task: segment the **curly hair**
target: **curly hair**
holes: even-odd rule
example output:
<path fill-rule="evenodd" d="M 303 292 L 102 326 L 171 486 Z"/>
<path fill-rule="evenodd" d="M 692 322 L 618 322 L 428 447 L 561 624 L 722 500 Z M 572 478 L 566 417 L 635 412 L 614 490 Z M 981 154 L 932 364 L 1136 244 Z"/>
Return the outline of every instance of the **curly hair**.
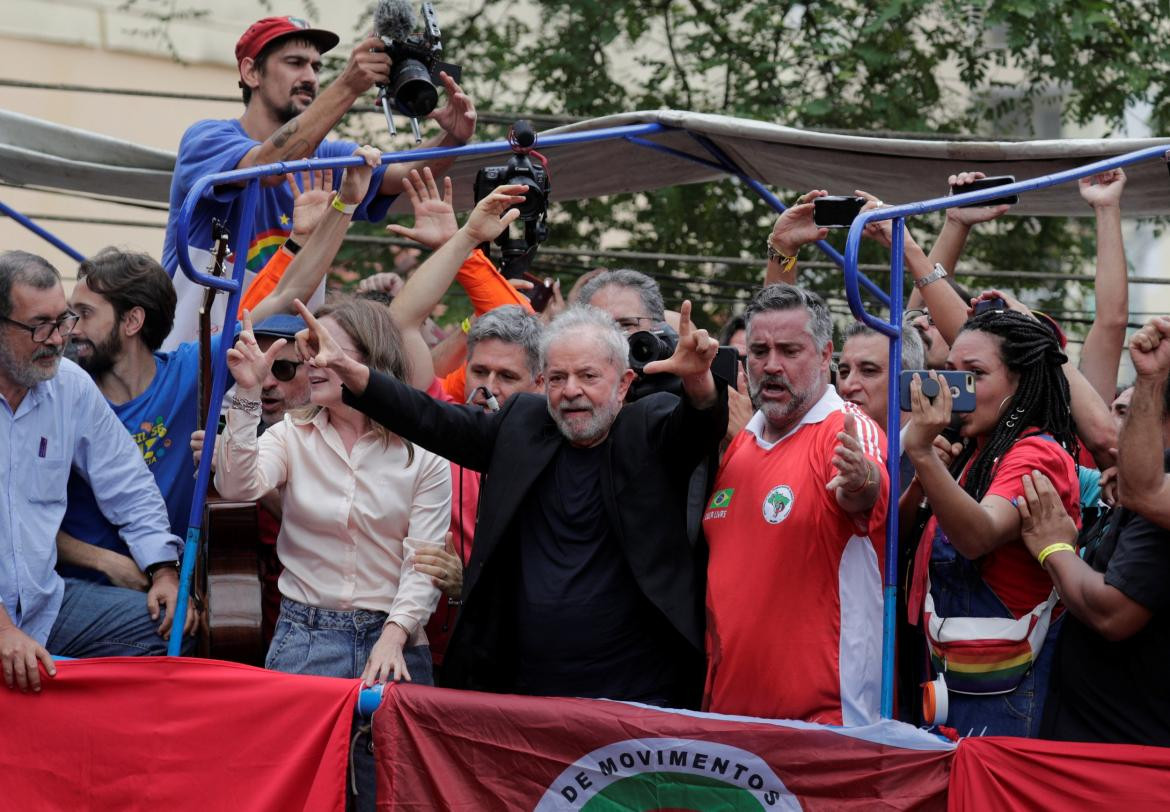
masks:
<path fill-rule="evenodd" d="M 1076 460 L 1080 451 L 1071 410 L 1070 389 L 1062 367 L 1068 360 L 1052 332 L 1036 319 L 1013 311 L 983 313 L 967 321 L 960 332 L 980 331 L 998 338 L 1000 357 L 1006 368 L 1018 376 L 1018 385 L 1004 413 L 975 457 L 963 487 L 976 501 L 981 500 L 989 488 L 999 461 L 1027 431 L 1037 428 L 1050 435 Z M 970 443 L 954 464 L 951 472 L 957 475 L 975 452 L 975 443 Z"/>

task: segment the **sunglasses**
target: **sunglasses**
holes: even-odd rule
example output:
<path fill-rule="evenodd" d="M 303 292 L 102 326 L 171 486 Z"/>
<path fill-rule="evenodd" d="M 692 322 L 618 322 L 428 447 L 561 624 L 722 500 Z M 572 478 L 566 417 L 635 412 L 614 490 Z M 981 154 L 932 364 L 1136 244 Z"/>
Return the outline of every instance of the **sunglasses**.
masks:
<path fill-rule="evenodd" d="M 272 365 L 271 370 L 273 377 L 279 381 L 286 382 L 291 381 L 297 373 L 298 368 L 305 362 L 285 360 L 275 360 Z"/>

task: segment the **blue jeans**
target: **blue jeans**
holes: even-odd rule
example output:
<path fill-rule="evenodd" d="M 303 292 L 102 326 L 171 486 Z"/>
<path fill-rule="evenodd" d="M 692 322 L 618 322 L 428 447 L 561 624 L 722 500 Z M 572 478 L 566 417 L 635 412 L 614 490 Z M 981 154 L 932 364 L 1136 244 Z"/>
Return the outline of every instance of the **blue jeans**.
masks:
<path fill-rule="evenodd" d="M 65 578 L 62 604 L 45 646 L 51 654 L 77 658 L 120 656 L 166 655 L 167 643 L 156 631 L 166 614 L 161 614 L 157 621 L 151 619 L 146 604 L 146 593 L 74 578 Z M 185 653 L 194 643 L 193 638 L 186 638 L 184 649 Z"/>
<path fill-rule="evenodd" d="M 266 668 L 283 672 L 355 679 L 360 676 L 387 619 L 387 613 L 367 610 L 344 611 L 321 609 L 294 601 L 282 598 L 280 613 L 265 664 Z M 369 727 L 354 710 L 353 779 L 349 789 L 356 789 L 356 793 L 348 794 L 348 809 L 374 810 L 376 781 L 372 740 Z M 403 656 L 413 683 L 433 685 L 432 663 L 429 646 L 404 647 Z"/>
<path fill-rule="evenodd" d="M 1015 690 L 1006 694 L 972 695 L 949 692 L 949 711 L 946 725 L 955 728 L 960 735 L 984 735 L 1038 737 L 1053 661 L 1057 637 L 1063 617 L 1051 621 L 1041 652 Z M 940 529 L 933 540 L 930 564 L 931 592 L 939 617 L 993 617 L 1010 618 L 1012 614 L 981 577 L 977 564 L 965 558 L 954 549 Z"/>

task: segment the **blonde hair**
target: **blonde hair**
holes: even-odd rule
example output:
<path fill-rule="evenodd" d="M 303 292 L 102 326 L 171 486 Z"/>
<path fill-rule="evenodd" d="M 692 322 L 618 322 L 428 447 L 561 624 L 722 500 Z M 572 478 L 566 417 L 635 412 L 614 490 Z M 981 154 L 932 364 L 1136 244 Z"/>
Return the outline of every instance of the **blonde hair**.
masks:
<path fill-rule="evenodd" d="M 405 382 L 409 381 L 409 364 L 403 349 L 402 335 L 385 306 L 366 300 L 350 296 L 337 296 L 319 308 L 314 315 L 318 319 L 328 316 L 340 326 L 364 357 L 364 362 L 371 368 Z M 373 430 L 386 447 L 397 435 L 381 424 L 372 421 Z M 321 410 L 321 405 L 310 405 L 293 413 L 299 421 L 311 421 Z M 412 443 L 399 437 L 404 444 L 408 454 L 407 467 L 413 464 L 415 454 Z"/>

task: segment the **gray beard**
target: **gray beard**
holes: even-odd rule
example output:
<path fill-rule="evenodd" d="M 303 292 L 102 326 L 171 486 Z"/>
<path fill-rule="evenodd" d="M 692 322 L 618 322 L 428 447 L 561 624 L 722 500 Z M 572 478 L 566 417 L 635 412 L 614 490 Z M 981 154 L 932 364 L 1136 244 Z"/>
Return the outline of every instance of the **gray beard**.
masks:
<path fill-rule="evenodd" d="M 61 349 L 53 348 L 47 344 L 37 349 L 28 361 L 24 361 L 14 356 L 6 343 L 0 341 L 0 366 L 11 381 L 21 387 L 30 389 L 42 382 L 49 380 L 56 375 L 62 353 Z M 35 361 L 48 356 L 56 356 L 57 362 L 50 368 L 46 370 L 35 365 Z"/>

